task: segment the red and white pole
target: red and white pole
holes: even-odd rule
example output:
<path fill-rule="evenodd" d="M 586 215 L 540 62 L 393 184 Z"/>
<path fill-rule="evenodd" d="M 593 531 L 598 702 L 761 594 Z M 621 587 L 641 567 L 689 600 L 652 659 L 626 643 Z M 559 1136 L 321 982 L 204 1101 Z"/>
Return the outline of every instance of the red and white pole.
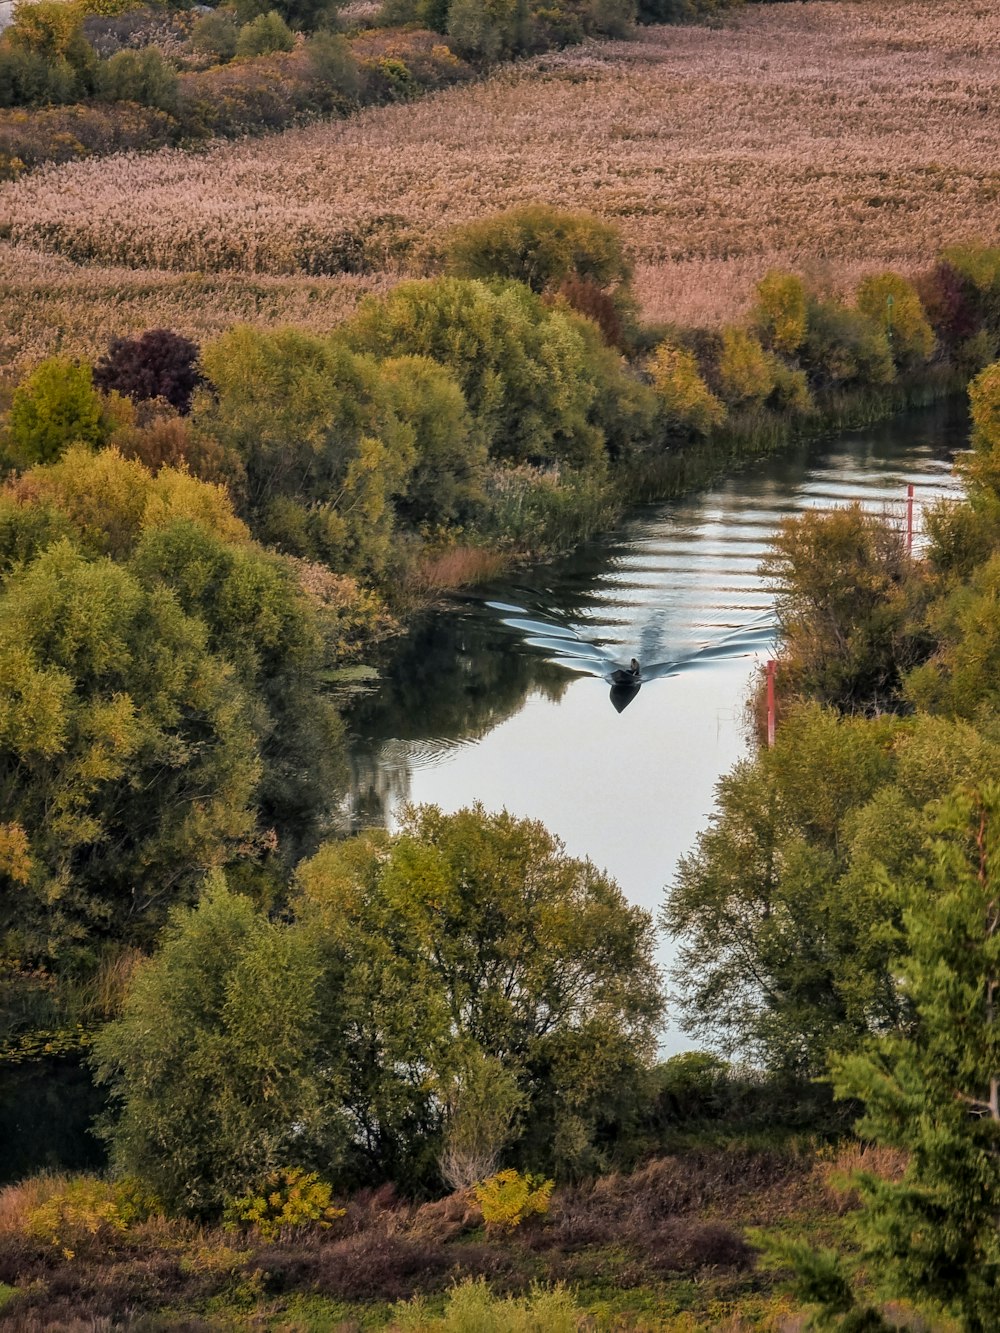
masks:
<path fill-rule="evenodd" d="M 907 550 L 908 554 L 912 554 L 914 530 L 913 524 L 914 516 L 914 483 L 909 483 L 907 487 L 907 518 L 906 522 L 907 542 Z"/>
<path fill-rule="evenodd" d="M 775 680 L 776 662 L 773 658 L 767 661 L 767 740 L 768 748 L 773 748 L 775 741 Z"/>

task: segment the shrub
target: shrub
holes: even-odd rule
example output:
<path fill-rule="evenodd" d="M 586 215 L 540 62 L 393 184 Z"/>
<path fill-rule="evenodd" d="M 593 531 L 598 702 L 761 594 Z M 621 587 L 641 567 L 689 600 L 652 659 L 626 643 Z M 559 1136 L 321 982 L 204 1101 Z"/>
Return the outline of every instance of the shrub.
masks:
<path fill-rule="evenodd" d="M 345 97 L 356 98 L 360 90 L 360 74 L 357 62 L 346 39 L 341 35 L 330 32 L 320 32 L 311 37 L 306 44 L 306 51 L 316 78 L 320 79 Z"/>
<path fill-rule="evenodd" d="M 254 57 L 281 51 L 291 51 L 294 45 L 294 36 L 291 30 L 278 12 L 272 9 L 266 14 L 262 14 L 240 28 L 237 38 L 236 55 L 242 57 Z"/>
<path fill-rule="evenodd" d="M 789 356 L 798 351 L 805 338 L 808 325 L 807 299 L 804 284 L 798 275 L 772 270 L 757 284 L 754 320 L 767 347 Z"/>
<path fill-rule="evenodd" d="M 178 77 L 175 70 L 154 46 L 142 51 L 122 50 L 101 65 L 98 83 L 100 95 L 104 100 L 132 102 L 170 112 L 176 109 L 178 94 Z"/>
<path fill-rule="evenodd" d="M 676 429 L 704 435 L 722 423 L 726 415 L 725 406 L 710 390 L 701 376 L 694 354 L 666 340 L 658 347 L 650 364 L 650 374 L 654 388 L 659 398 L 662 413 L 668 425 Z"/>
<path fill-rule="evenodd" d="M 228 61 L 236 55 L 239 26 L 231 14 L 219 11 L 213 11 L 203 15 L 195 22 L 190 35 L 190 42 L 192 49 L 201 54 L 213 56 L 222 61 Z"/>
<path fill-rule="evenodd" d="M 934 349 L 934 333 L 915 287 L 899 275 L 889 272 L 865 278 L 857 288 L 857 308 L 874 324 L 881 326 L 889 341 L 892 354 L 897 364 L 908 368 L 918 366 L 930 359 Z"/>
<path fill-rule="evenodd" d="M 475 1187 L 474 1192 L 487 1227 L 502 1231 L 514 1229 L 529 1217 L 547 1215 L 555 1182 L 538 1175 L 524 1174 L 514 1169 L 507 1169 L 492 1176 Z"/>
<path fill-rule="evenodd" d="M 490 64 L 518 49 L 519 10 L 516 0 L 452 0 L 448 12 L 447 33 L 459 54 Z"/>
<path fill-rule="evenodd" d="M 808 328 L 801 354 L 812 378 L 823 386 L 836 388 L 854 385 L 879 385 L 891 382 L 896 374 L 886 332 L 859 311 L 848 308 L 835 301 L 810 300 L 808 307 Z"/>
<path fill-rule="evenodd" d="M 420 1298 L 395 1308 L 390 1333 L 484 1333 L 574 1333 L 590 1325 L 583 1310 L 578 1308 L 570 1293 L 559 1284 L 550 1289 L 534 1285 L 529 1295 L 524 1297 L 494 1295 L 485 1281 L 470 1278 L 450 1290 L 443 1314 L 439 1318 L 431 1315 Z"/>
<path fill-rule="evenodd" d="M 315 1173 L 307 1173 L 300 1167 L 277 1169 L 268 1174 L 257 1189 L 232 1200 L 227 1205 L 223 1220 L 229 1229 L 236 1229 L 242 1225 L 254 1226 L 266 1239 L 274 1239 L 283 1228 L 299 1230 L 314 1227 L 327 1230 L 337 1219 L 346 1216 L 346 1209 L 334 1207 L 331 1203 L 332 1187 Z"/>
<path fill-rule="evenodd" d="M 463 225 L 452 232 L 446 243 L 447 267 L 458 276 L 470 278 L 503 277 L 522 282 L 538 293 L 572 279 L 584 279 L 602 289 L 628 280 L 632 273 L 618 229 L 589 214 L 568 212 L 544 205 L 531 205 Z"/>
<path fill-rule="evenodd" d="M 126 1232 L 133 1223 L 144 1220 L 159 1209 L 159 1204 L 132 1179 L 111 1184 L 93 1177 L 82 1176 L 70 1180 L 65 1187 L 32 1210 L 27 1217 L 25 1229 L 29 1235 L 58 1249 L 68 1259 L 90 1242 L 104 1242 Z"/>
<path fill-rule="evenodd" d="M 197 343 L 167 329 L 155 329 L 145 332 L 137 339 L 117 338 L 112 340 L 107 351 L 96 363 L 93 373 L 93 381 L 96 387 L 106 392 L 116 391 L 136 401 L 162 398 L 183 415 L 189 411 L 192 393 L 201 379 L 197 366 L 199 351 Z"/>
<path fill-rule="evenodd" d="M 721 395 L 725 401 L 732 404 L 762 402 L 768 398 L 775 386 L 775 358 L 767 354 L 759 340 L 752 334 L 740 328 L 725 328 L 722 334 L 722 344 L 717 371 Z"/>
<path fill-rule="evenodd" d="M 15 390 L 10 413 L 10 438 L 19 461 L 25 463 L 50 462 L 58 458 L 70 443 L 80 442 L 92 447 L 102 444 L 109 434 L 109 427 L 101 397 L 94 389 L 91 368 L 56 357 L 41 363 Z"/>

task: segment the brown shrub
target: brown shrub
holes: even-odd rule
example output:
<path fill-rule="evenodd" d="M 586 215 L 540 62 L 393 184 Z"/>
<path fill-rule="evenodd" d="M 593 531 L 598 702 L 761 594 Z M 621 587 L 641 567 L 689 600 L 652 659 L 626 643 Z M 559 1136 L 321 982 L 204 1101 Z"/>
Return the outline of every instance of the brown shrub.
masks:
<path fill-rule="evenodd" d="M 482 1210 L 471 1190 L 459 1190 L 443 1199 L 425 1204 L 418 1208 L 411 1221 L 409 1230 L 412 1235 L 443 1244 L 483 1224 Z"/>
<path fill-rule="evenodd" d="M 226 485 L 237 500 L 242 495 L 245 477 L 241 459 L 212 438 L 194 429 L 186 418 L 177 415 L 162 403 L 155 406 L 143 403 L 135 425 L 118 430 L 110 441 L 125 457 L 137 459 L 155 475 L 163 467 L 185 467 L 194 475 L 205 481 Z"/>
<path fill-rule="evenodd" d="M 705 1268 L 720 1268 L 743 1271 L 753 1267 L 756 1256 L 752 1247 L 738 1232 L 725 1224 L 677 1218 L 667 1221 L 654 1230 L 633 1235 L 632 1240 L 643 1255 L 649 1268 L 657 1273 L 688 1272 Z"/>

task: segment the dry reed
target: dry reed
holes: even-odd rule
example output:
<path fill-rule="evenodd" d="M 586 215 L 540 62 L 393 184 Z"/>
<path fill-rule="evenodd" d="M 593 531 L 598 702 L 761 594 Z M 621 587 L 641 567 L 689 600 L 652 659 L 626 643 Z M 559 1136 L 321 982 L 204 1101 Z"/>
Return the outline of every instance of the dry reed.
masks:
<path fill-rule="evenodd" d="M 450 224 L 532 199 L 592 210 L 619 223 L 638 264 L 638 288 L 647 317 L 709 324 L 739 315 L 755 277 L 772 265 L 806 268 L 837 290 L 874 267 L 919 268 L 943 246 L 961 240 L 1000 241 L 1000 123 L 994 113 L 1000 91 L 1000 0 L 823 0 L 819 3 L 750 6 L 721 27 L 647 28 L 635 42 L 591 44 L 510 67 L 480 85 L 453 88 L 414 104 L 368 110 L 357 117 L 192 154 L 171 150 L 49 167 L 0 188 L 0 233 L 26 246 L 89 264 L 136 270 L 143 278 L 99 268 L 102 305 L 113 305 L 118 280 L 126 313 L 112 310 L 116 333 L 166 321 L 190 334 L 214 332 L 227 313 L 268 323 L 301 319 L 315 326 L 346 312 L 363 279 L 300 278 L 345 266 L 392 276 L 420 267 Z M 18 296 L 30 290 L 35 310 L 23 314 L 9 338 L 45 350 L 65 323 L 73 351 L 94 325 L 70 307 L 87 296 L 87 280 L 31 264 L 22 248 L 7 251 L 0 315 L 9 319 Z M 25 264 L 23 285 L 11 267 Z"/>

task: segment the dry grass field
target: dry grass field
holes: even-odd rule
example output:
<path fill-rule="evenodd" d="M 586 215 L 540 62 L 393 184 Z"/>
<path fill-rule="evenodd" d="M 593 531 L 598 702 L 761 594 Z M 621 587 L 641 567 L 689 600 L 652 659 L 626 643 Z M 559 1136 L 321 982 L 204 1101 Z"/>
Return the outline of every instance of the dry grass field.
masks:
<path fill-rule="evenodd" d="M 175 150 L 47 168 L 0 189 L 0 316 L 8 329 L 0 355 L 32 361 L 53 348 L 90 353 L 95 338 L 163 323 L 200 336 L 240 317 L 328 327 L 350 309 L 361 291 L 423 268 L 440 232 L 452 223 L 534 199 L 594 211 L 620 224 L 636 260 L 639 292 L 647 317 L 708 324 L 739 316 L 756 276 L 774 264 L 797 267 L 841 289 L 873 266 L 920 267 L 942 246 L 964 239 L 1000 241 L 1000 0 L 821 0 L 746 7 L 720 27 L 645 29 L 634 42 L 593 45 L 535 59 L 474 85 L 338 122 L 187 154 Z M 362 269 L 361 276 L 325 276 L 342 264 Z"/>

